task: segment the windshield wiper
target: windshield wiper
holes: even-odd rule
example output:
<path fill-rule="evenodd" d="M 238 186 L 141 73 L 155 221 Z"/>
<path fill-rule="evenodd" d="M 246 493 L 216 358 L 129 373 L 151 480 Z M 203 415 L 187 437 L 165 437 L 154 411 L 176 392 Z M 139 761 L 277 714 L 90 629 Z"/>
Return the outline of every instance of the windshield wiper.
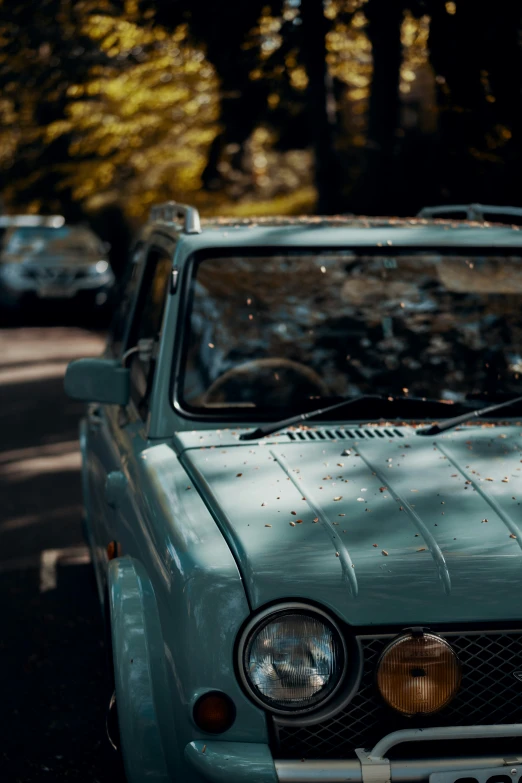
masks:
<path fill-rule="evenodd" d="M 466 413 L 449 419 L 425 429 L 417 430 L 415 434 L 423 436 L 429 436 L 438 434 L 461 424 L 470 421 L 474 418 L 481 418 L 487 414 L 492 413 L 505 407 L 509 407 L 522 401 L 522 396 L 504 402 L 495 404 L 484 408 L 480 408 L 471 413 Z"/>
<path fill-rule="evenodd" d="M 280 430 L 306 421 L 312 418 L 359 402 L 373 399 L 390 402 L 399 401 L 437 403 L 441 401 L 425 398 L 406 396 L 394 396 L 374 394 L 365 394 L 360 396 L 346 398 L 339 402 L 324 408 L 315 409 L 311 411 L 294 415 L 288 418 L 262 426 L 250 432 L 244 433 L 240 436 L 239 440 L 252 440 L 264 437 Z"/>

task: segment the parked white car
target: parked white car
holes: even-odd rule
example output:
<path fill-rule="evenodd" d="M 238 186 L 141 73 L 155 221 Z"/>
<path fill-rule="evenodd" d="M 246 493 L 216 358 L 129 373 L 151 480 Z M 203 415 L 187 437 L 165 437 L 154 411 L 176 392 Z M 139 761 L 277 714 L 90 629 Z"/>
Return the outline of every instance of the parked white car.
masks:
<path fill-rule="evenodd" d="M 28 223 L 24 220 L 6 229 L 0 251 L 0 303 L 3 309 L 16 309 L 33 300 L 75 300 L 94 309 L 107 306 L 115 282 L 115 278 L 107 256 L 108 246 L 87 227 L 67 225 L 55 217 L 42 222 Z"/>

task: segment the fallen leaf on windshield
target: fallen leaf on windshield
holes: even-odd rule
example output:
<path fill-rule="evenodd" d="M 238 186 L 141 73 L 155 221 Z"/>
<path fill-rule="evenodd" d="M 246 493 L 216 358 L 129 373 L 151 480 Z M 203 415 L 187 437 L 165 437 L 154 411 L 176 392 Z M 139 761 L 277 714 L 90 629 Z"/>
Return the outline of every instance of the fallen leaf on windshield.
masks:
<path fill-rule="evenodd" d="M 382 550 L 382 554 L 385 556 L 388 556 L 388 552 L 386 550 Z"/>
<path fill-rule="evenodd" d="M 381 486 L 383 487 L 379 487 L 379 491 L 382 493 L 386 491 L 387 491 L 387 487 L 385 486 Z"/>
<path fill-rule="evenodd" d="M 510 534 L 510 538 L 515 539 L 517 538 L 517 536 L 513 534 Z"/>
<path fill-rule="evenodd" d="M 265 524 L 265 527 L 270 528 L 273 526 L 270 524 Z"/>
<path fill-rule="evenodd" d="M 426 551 L 426 547 L 420 547 L 422 548 L 418 548 L 417 551 L 417 552 Z"/>
<path fill-rule="evenodd" d="M 334 501 L 338 501 L 342 500 L 342 496 L 337 496 L 333 498 Z"/>
<path fill-rule="evenodd" d="M 313 523 L 318 523 L 319 519 L 318 517 L 317 517 L 313 519 Z"/>
<path fill-rule="evenodd" d="M 295 526 L 295 522 L 291 521 L 289 523 L 290 526 Z"/>
<path fill-rule="evenodd" d="M 240 477 L 244 474 L 241 473 L 239 473 L 235 475 L 237 476 L 235 477 Z"/>

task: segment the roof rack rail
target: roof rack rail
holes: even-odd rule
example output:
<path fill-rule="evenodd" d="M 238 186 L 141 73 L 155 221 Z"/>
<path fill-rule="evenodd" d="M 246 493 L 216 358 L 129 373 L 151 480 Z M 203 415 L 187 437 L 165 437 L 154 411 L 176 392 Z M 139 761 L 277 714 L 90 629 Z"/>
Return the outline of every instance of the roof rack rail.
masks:
<path fill-rule="evenodd" d="M 169 201 L 161 204 L 156 205 L 151 208 L 149 219 L 152 222 L 173 222 L 179 218 L 183 218 L 183 232 L 187 234 L 197 234 L 201 233 L 201 226 L 199 213 L 197 209 L 188 205 L 178 203 L 173 201 Z"/>
<path fill-rule="evenodd" d="M 475 203 L 471 204 L 444 205 L 421 208 L 416 217 L 427 218 L 435 218 L 439 215 L 449 215 L 453 213 L 465 213 L 468 220 L 484 221 L 486 216 L 493 216 L 497 215 L 518 217 L 522 217 L 522 208 L 510 206 L 486 205 Z"/>

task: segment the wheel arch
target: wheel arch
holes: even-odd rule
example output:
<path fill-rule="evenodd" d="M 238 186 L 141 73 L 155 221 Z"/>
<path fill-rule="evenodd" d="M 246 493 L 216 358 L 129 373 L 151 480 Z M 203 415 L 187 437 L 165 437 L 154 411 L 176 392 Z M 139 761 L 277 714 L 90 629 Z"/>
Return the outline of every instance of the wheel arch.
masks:
<path fill-rule="evenodd" d="M 151 583 L 141 563 L 132 557 L 126 556 L 110 561 L 108 573 L 108 593 L 110 626 L 118 719 L 124 766 L 129 783 L 140 783 L 145 780 L 160 783 L 173 780 L 168 771 L 165 747 L 169 747 L 171 753 L 176 745 L 176 736 L 163 737 L 161 732 L 174 731 L 174 718 L 169 700 L 164 655 L 163 641 L 156 599 Z"/>

